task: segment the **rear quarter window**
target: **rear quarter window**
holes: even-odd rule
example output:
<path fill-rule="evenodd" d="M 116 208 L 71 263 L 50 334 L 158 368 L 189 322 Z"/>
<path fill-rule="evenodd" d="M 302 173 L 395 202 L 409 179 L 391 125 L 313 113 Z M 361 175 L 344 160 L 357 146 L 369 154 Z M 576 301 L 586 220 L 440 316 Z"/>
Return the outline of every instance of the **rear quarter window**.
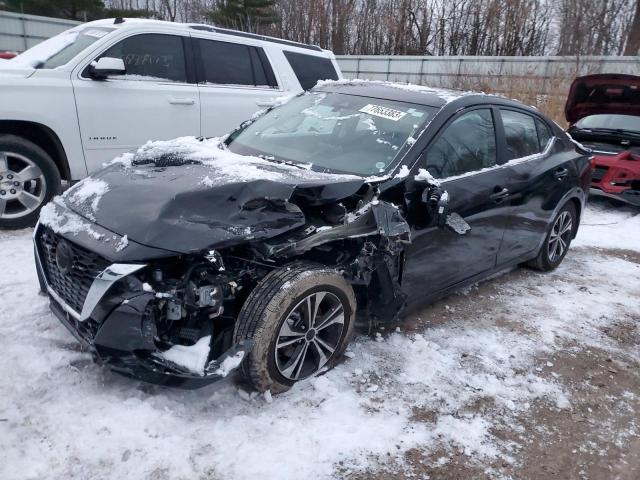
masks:
<path fill-rule="evenodd" d="M 536 118 L 536 124 L 538 135 L 539 143 L 541 151 L 544 151 L 548 144 L 552 140 L 552 135 L 549 126 L 544 122 L 538 118 Z"/>
<path fill-rule="evenodd" d="M 532 116 L 524 113 L 511 110 L 501 110 L 500 111 L 504 127 L 506 144 L 508 155 L 508 160 L 526 157 L 541 152 L 540 144 L 536 124 L 536 119 Z"/>
<path fill-rule="evenodd" d="M 331 60 L 325 57 L 309 55 L 288 51 L 283 52 L 301 85 L 304 90 L 309 90 L 314 87 L 319 80 L 338 80 L 338 75 Z"/>

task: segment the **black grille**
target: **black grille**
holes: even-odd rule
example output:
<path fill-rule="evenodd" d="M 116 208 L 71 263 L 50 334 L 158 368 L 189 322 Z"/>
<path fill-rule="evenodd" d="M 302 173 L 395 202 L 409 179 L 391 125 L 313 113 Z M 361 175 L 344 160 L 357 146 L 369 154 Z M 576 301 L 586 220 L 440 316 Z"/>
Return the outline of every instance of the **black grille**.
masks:
<path fill-rule="evenodd" d="M 47 283 L 67 305 L 77 312 L 81 312 L 88 292 L 93 281 L 104 269 L 110 265 L 108 261 L 96 254 L 71 242 L 67 242 L 72 253 L 71 267 L 67 273 L 61 271 L 56 261 L 56 251 L 61 238 L 50 230 L 44 228 L 38 233 L 39 243 L 38 248 Z"/>
<path fill-rule="evenodd" d="M 599 167 L 595 167 L 592 173 L 592 180 L 600 182 L 608 170 L 608 167 L 601 167 L 597 166 Z"/>

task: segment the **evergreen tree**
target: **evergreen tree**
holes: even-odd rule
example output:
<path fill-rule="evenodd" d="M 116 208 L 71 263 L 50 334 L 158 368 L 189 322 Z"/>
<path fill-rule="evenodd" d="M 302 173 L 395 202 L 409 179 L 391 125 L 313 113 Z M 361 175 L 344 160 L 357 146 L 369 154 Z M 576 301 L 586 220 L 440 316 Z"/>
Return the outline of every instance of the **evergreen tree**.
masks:
<path fill-rule="evenodd" d="M 278 21 L 278 17 L 275 11 L 275 0 L 227 0 L 220 2 L 216 9 L 209 13 L 207 17 L 217 25 L 249 32 L 259 32 L 265 27 L 273 24 Z"/>
<path fill-rule="evenodd" d="M 139 17 L 152 18 L 156 16 L 155 12 L 141 9 L 128 9 L 106 8 L 102 0 L 0 0 L 0 9 L 15 12 L 81 21 L 89 21 L 101 18 L 122 17 Z"/>
<path fill-rule="evenodd" d="M 103 0 L 3 0 L 4 8 L 10 11 L 75 20 L 82 21 L 100 18 L 104 7 Z"/>
<path fill-rule="evenodd" d="M 124 18 L 158 18 L 158 14 L 152 10 L 138 9 L 128 9 L 110 8 L 106 8 L 102 10 L 101 18 L 117 18 L 119 17 Z"/>

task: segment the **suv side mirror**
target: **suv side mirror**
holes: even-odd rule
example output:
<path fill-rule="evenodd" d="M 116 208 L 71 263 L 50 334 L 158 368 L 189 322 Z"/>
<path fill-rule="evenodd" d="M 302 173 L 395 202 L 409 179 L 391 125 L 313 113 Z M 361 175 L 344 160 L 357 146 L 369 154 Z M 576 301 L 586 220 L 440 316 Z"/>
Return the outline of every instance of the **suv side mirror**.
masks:
<path fill-rule="evenodd" d="M 92 63 L 89 72 L 92 78 L 96 80 L 102 80 L 111 75 L 121 75 L 126 73 L 125 65 L 123 60 L 119 58 L 103 57 Z"/>

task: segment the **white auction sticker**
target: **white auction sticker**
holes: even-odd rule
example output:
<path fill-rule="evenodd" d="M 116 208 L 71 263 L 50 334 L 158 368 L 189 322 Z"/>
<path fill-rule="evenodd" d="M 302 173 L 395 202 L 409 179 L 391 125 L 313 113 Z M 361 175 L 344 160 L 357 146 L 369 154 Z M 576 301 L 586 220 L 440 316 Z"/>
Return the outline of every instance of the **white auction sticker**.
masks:
<path fill-rule="evenodd" d="M 368 104 L 360 109 L 359 112 L 365 113 L 379 117 L 388 119 L 394 121 L 398 121 L 406 115 L 406 112 L 404 112 L 386 107 L 378 105 Z"/>

